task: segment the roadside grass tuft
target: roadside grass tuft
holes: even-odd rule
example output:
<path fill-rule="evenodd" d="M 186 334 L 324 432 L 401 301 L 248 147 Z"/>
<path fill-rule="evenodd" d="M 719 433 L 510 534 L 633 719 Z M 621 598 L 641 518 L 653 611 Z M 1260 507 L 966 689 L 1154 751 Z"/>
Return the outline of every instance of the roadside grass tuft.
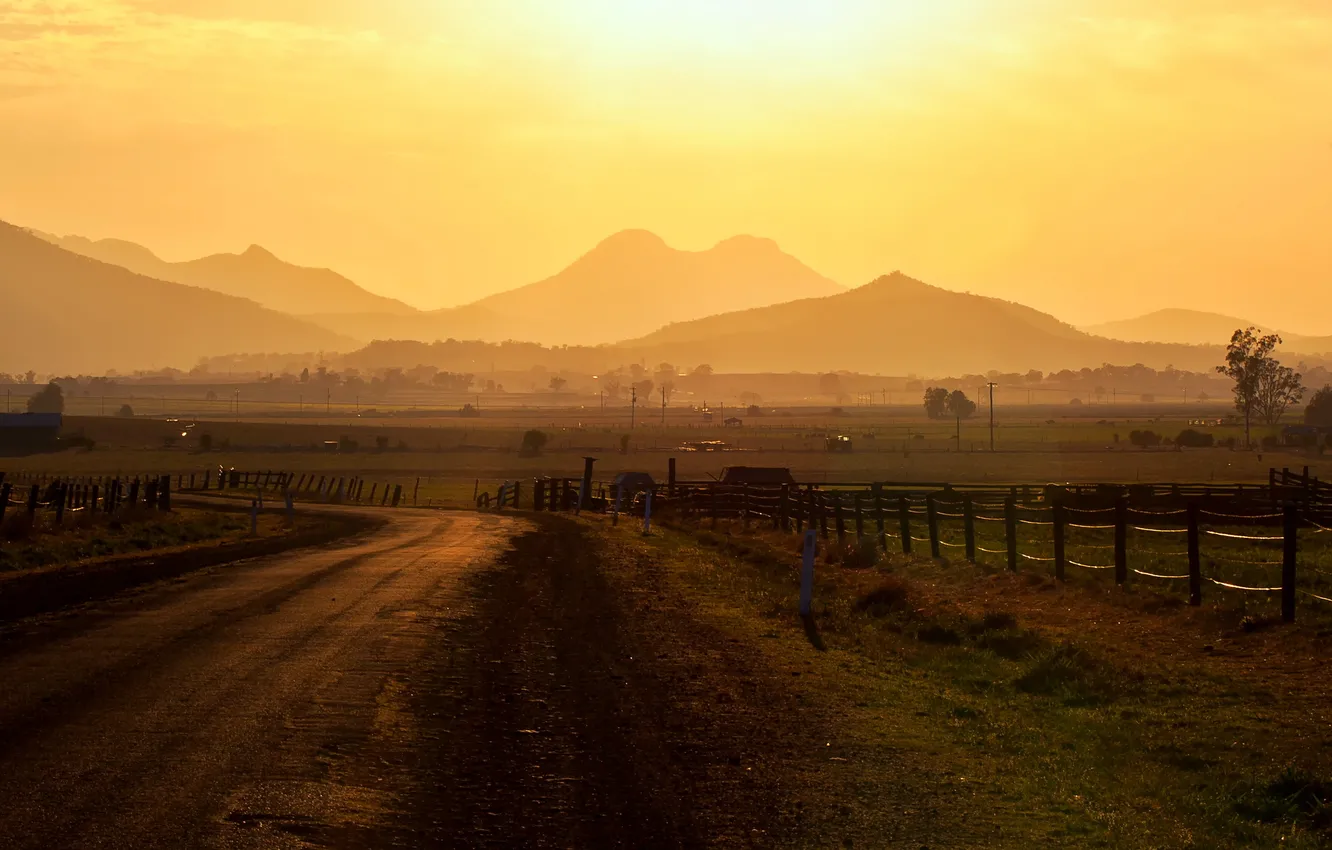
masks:
<path fill-rule="evenodd" d="M 1242 787 L 1236 796 L 1235 811 L 1248 820 L 1271 824 L 1287 824 L 1321 832 L 1332 830 L 1332 783 L 1290 765 L 1280 775 L 1266 782 L 1256 782 Z"/>
<path fill-rule="evenodd" d="M 1119 690 L 1113 671 L 1108 665 L 1085 650 L 1066 641 L 1033 655 L 1026 671 L 1014 681 L 1014 686 L 1020 691 L 1030 695 L 1057 698 L 1069 707 L 1095 707 L 1112 701 L 1117 697 Z"/>

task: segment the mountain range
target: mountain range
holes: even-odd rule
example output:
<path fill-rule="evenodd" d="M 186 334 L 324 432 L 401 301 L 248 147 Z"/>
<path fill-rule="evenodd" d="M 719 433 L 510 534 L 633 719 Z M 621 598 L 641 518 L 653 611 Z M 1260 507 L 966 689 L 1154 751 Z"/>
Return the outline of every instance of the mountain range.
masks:
<path fill-rule="evenodd" d="M 0 221 L 0 303 L 4 303 L 4 331 L 0 335 L 0 362 L 5 370 L 37 369 L 44 372 L 104 374 L 105 370 L 163 367 L 190 368 L 201 357 L 239 351 L 264 352 L 305 352 L 348 349 L 355 341 L 313 324 L 235 296 L 148 277 L 118 266 L 67 251 L 18 227 Z"/>
<path fill-rule="evenodd" d="M 863 286 L 826 297 L 802 300 L 670 325 L 621 346 L 649 361 L 706 362 L 723 371 L 791 371 L 844 370 L 893 375 L 914 374 L 928 375 L 1073 369 L 1113 362 L 1206 371 L 1220 362 L 1221 347 L 1125 342 L 1093 336 L 1040 311 L 1004 300 L 941 289 L 896 271 Z"/>
<path fill-rule="evenodd" d="M 264 248 L 254 244 L 241 254 L 222 253 L 186 262 L 166 262 L 143 245 L 119 239 L 92 240 L 74 235 L 61 237 L 33 231 L 39 236 L 69 251 L 122 267 L 151 278 L 198 287 L 252 300 L 267 308 L 298 316 L 325 314 L 381 313 L 398 316 L 417 314 L 416 309 L 400 301 L 371 293 L 340 274 L 327 269 L 306 268 L 282 261 Z"/>
<path fill-rule="evenodd" d="M 580 358 L 607 366 L 626 362 L 708 363 L 723 371 L 855 371 L 896 375 L 1075 369 L 1109 363 L 1207 371 L 1221 360 L 1221 347 L 1242 319 L 1197 311 L 1164 310 L 1133 320 L 1079 329 L 1040 311 L 1008 301 L 942 289 L 897 272 L 849 290 L 809 268 L 767 239 L 736 236 L 704 251 L 677 251 L 652 233 L 635 229 L 614 234 L 552 277 L 457 308 L 426 312 L 367 291 L 335 272 L 287 264 L 260 247 L 173 264 L 134 242 L 49 236 L 5 225 L 0 250 L 0 293 L 11 306 L 13 331 L 0 350 L 12 367 L 32 364 L 55 370 L 189 366 L 200 357 L 245 352 L 350 351 L 371 340 L 509 340 L 578 347 Z M 97 335 L 101 328 L 155 328 L 158 339 L 144 333 L 109 348 Z M 1284 351 L 1332 351 L 1332 338 L 1288 337 Z M 31 351 L 45 340 L 49 353 L 33 359 Z"/>
<path fill-rule="evenodd" d="M 1253 327 L 1282 336 L 1284 349 L 1309 354 L 1320 354 L 1332 350 L 1332 337 L 1309 336 L 1274 330 L 1252 320 L 1211 312 L 1178 308 L 1167 308 L 1129 319 L 1082 327 L 1087 333 L 1108 338 L 1136 342 L 1160 342 L 1190 344 L 1213 344 L 1227 341 L 1235 329 Z"/>

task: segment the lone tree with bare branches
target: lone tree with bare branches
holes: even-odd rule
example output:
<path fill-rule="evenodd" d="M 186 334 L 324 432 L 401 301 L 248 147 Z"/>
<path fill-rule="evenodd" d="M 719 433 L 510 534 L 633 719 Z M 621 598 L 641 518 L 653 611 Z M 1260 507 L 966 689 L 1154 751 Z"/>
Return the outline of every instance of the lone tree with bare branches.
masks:
<path fill-rule="evenodd" d="M 1276 334 L 1259 336 L 1256 327 L 1235 330 L 1227 347 L 1224 364 L 1217 367 L 1217 372 L 1230 378 L 1236 383 L 1233 390 L 1236 409 L 1244 415 L 1246 446 L 1251 447 L 1251 423 L 1255 416 L 1268 425 L 1277 424 L 1289 406 L 1299 402 L 1304 393 L 1300 374 L 1282 365 L 1273 355 L 1275 348 L 1283 342 Z"/>

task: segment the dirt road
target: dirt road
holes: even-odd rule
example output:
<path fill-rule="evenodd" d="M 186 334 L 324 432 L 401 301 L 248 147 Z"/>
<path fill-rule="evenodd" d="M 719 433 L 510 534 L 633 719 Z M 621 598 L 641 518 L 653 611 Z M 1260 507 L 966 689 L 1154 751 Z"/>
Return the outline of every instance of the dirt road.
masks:
<path fill-rule="evenodd" d="M 782 672 L 762 671 L 721 635 L 700 634 L 650 587 L 614 591 L 574 525 L 487 515 L 402 511 L 382 530 L 344 544 L 223 566 L 11 629 L 0 640 L 0 848 L 366 847 L 629 847 L 758 846 L 799 841 L 802 813 L 779 794 L 780 774 L 768 760 L 781 731 L 799 720 L 800 734 L 819 741 L 818 717 L 803 716 Z"/>

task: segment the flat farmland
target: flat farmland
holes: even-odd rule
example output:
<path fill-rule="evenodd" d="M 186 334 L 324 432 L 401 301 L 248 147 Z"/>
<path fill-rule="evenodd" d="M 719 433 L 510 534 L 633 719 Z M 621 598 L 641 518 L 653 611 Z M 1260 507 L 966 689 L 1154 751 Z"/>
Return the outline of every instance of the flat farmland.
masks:
<path fill-rule="evenodd" d="M 202 472 L 207 469 L 277 470 L 316 475 L 357 476 L 414 490 L 420 503 L 470 502 L 473 489 L 493 489 L 502 481 L 580 474 L 584 456 L 597 457 L 597 479 L 634 469 L 665 477 L 668 458 L 675 457 L 681 480 L 708 480 L 728 465 L 788 466 L 798 480 L 814 482 L 893 481 L 955 483 L 1134 482 L 1266 482 L 1270 467 L 1309 468 L 1318 476 L 1324 457 L 1318 449 L 1259 450 L 1136 448 L 1127 442 L 1130 431 L 1149 429 L 1171 438 L 1201 417 L 1195 411 L 1121 408 L 1111 416 L 1058 416 L 1066 408 L 997 408 L 994 452 L 990 451 L 987 413 L 962 424 L 959 442 L 956 423 L 928 420 L 915 408 L 849 408 L 840 416 L 825 409 L 793 409 L 780 416 L 747 417 L 739 428 L 703 422 L 695 411 L 669 409 L 665 424 L 640 415 L 631 431 L 627 415 L 574 408 L 508 409 L 474 418 L 409 416 L 348 418 L 250 416 L 232 420 L 166 417 L 66 417 L 66 433 L 91 439 L 93 448 L 1 459 L 0 466 L 12 472 L 93 475 Z M 541 454 L 526 456 L 520 450 L 525 431 L 542 431 L 548 439 Z M 852 438 L 852 452 L 829 452 L 826 439 L 840 434 Z M 1221 440 L 1243 433 L 1232 425 L 1205 429 Z M 724 443 L 724 451 L 692 450 L 709 440 Z M 1255 429 L 1255 440 L 1269 432 Z"/>

